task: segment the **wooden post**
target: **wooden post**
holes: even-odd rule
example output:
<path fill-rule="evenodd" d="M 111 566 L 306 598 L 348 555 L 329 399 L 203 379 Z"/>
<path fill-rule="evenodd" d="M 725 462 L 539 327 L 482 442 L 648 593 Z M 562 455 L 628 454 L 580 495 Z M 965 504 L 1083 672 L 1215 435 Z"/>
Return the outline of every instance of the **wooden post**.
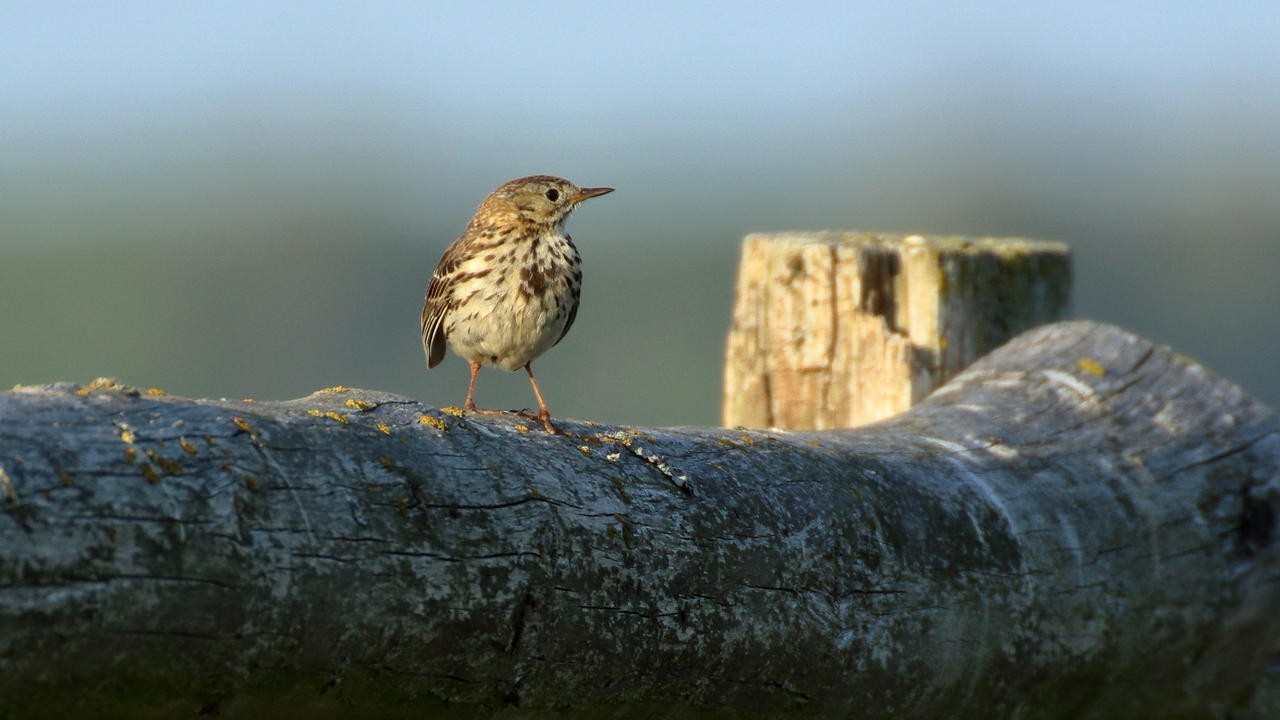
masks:
<path fill-rule="evenodd" d="M 723 425 L 807 430 L 855 426 L 880 420 L 904 411 L 986 353 L 1027 329 L 1060 318 L 1068 306 L 1071 274 L 1069 250 L 1064 243 L 1030 240 L 860 233 L 815 232 L 747 235 L 742 249 L 732 327 L 727 342 L 722 413 Z"/>

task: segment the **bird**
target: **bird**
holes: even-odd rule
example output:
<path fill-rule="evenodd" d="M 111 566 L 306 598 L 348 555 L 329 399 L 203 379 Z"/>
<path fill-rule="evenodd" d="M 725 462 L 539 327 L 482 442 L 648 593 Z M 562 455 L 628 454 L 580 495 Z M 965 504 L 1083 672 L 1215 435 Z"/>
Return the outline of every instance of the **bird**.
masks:
<path fill-rule="evenodd" d="M 444 359 L 446 343 L 470 365 L 470 379 L 463 411 L 497 415 L 501 412 L 476 408 L 473 397 L 480 367 L 491 366 L 509 371 L 526 370 L 539 406 L 538 418 L 549 435 L 558 433 L 532 370 L 532 361 L 560 342 L 574 323 L 579 307 L 582 278 L 580 253 L 563 227 L 567 217 L 585 200 L 613 192 L 613 187 L 582 188 L 565 179 L 543 174 L 514 179 L 499 186 L 482 201 L 463 233 L 445 250 L 430 279 L 421 316 L 421 336 L 428 369 L 436 367 Z"/>

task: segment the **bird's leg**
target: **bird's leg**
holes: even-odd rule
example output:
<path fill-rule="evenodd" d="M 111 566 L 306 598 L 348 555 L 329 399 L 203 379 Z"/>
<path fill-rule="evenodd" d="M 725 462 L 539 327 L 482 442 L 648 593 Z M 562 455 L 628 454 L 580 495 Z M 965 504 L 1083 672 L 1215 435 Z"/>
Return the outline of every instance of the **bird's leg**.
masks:
<path fill-rule="evenodd" d="M 531 368 L 531 362 L 524 366 L 527 373 L 540 408 L 538 418 L 542 423 L 546 432 L 553 435 L 558 433 L 557 429 L 552 423 L 550 417 L 550 413 L 537 384 L 534 374 Z"/>
<path fill-rule="evenodd" d="M 479 371 L 481 367 L 480 363 L 475 361 L 470 361 L 470 367 L 471 375 L 466 399 L 463 409 L 464 413 L 473 413 L 499 416 L 503 414 L 501 411 L 482 409 L 475 406 L 473 399 L 474 391 Z"/>
<path fill-rule="evenodd" d="M 479 371 L 481 366 L 479 362 L 475 361 L 470 361 L 470 380 L 465 403 L 463 408 L 464 412 L 475 412 L 477 409 L 473 400 L 473 396 Z"/>

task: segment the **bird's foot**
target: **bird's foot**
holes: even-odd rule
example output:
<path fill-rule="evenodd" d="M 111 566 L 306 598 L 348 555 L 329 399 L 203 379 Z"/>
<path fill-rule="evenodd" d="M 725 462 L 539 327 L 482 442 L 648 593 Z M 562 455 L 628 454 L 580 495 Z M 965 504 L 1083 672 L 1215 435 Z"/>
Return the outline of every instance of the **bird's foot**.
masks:
<path fill-rule="evenodd" d="M 551 435 L 563 434 L 550 420 L 549 414 L 544 414 L 539 416 L 546 432 Z"/>
<path fill-rule="evenodd" d="M 513 414 L 542 424 L 546 432 L 553 435 L 564 434 L 556 428 L 551 421 L 549 412 L 535 413 L 530 410 L 495 410 L 479 408 L 472 405 L 463 407 L 464 414 L 471 413 L 492 416 L 504 417 Z"/>
<path fill-rule="evenodd" d="M 561 435 L 565 434 L 557 428 L 551 421 L 549 412 L 545 411 L 535 413 L 530 410 L 523 410 L 519 411 L 512 411 L 517 414 L 530 420 L 536 421 L 541 423 L 548 434 L 555 435 Z"/>
<path fill-rule="evenodd" d="M 473 405 L 463 406 L 463 412 L 470 415 L 471 413 L 491 416 L 503 416 L 507 414 L 507 411 L 486 409 L 479 408 Z"/>

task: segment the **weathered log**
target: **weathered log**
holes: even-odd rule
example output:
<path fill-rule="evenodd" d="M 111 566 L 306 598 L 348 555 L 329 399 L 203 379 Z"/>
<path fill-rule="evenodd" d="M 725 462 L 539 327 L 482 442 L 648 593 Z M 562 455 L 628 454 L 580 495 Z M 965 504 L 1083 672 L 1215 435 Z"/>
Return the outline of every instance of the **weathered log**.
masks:
<path fill-rule="evenodd" d="M 1271 411 L 1185 357 L 1112 327 L 1077 321 L 1035 329 L 988 356 L 903 416 L 854 430 L 813 433 L 618 428 L 563 420 L 570 437 L 545 435 L 523 418 L 460 417 L 390 394 L 342 389 L 288 402 L 199 401 L 63 384 L 0 393 L 0 454 L 7 515 L 0 515 L 0 716 L 174 716 L 202 712 L 233 716 L 736 718 L 1159 718 L 1262 717 L 1276 709 L 1253 699 L 1280 644 L 1280 550 L 1274 522 L 1280 505 L 1280 427 Z"/>
<path fill-rule="evenodd" d="M 1025 239 L 821 232 L 748 235 L 743 244 L 736 288 L 733 322 L 726 345 L 722 421 L 725 426 L 803 430 L 850 427 L 884 419 L 907 409 L 983 355 L 1030 327 L 1060 319 L 1068 306 L 1071 280 L 1070 254 L 1066 244 Z"/>

